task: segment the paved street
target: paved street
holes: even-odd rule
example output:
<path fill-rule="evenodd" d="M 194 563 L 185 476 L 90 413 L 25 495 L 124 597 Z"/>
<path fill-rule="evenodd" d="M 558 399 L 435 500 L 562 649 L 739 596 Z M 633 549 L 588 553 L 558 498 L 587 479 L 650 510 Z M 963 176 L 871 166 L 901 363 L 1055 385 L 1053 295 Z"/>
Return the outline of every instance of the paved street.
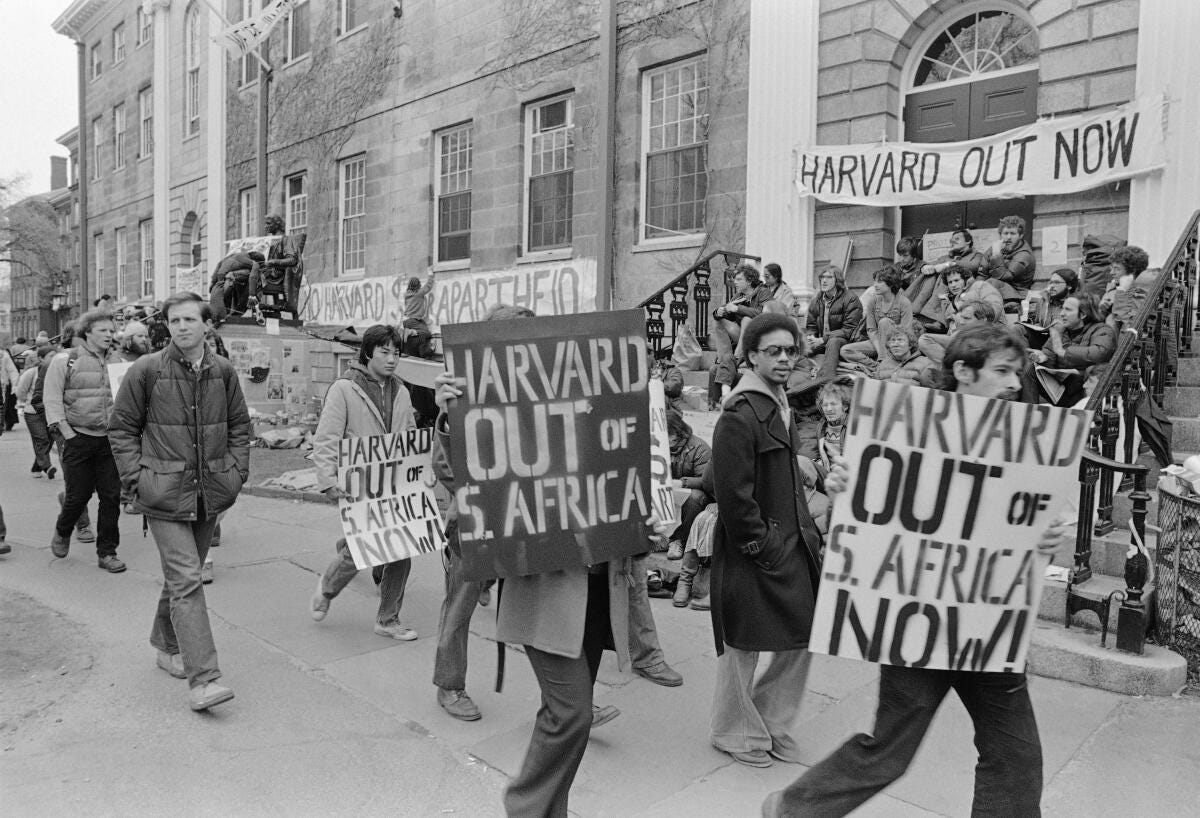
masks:
<path fill-rule="evenodd" d="M 74 542 L 68 559 L 53 560 L 48 547 L 60 482 L 30 479 L 28 437 L 22 426 L 0 438 L 0 492 L 13 552 L 0 560 L 0 802 L 5 816 L 276 815 L 499 815 L 501 788 L 520 763 L 537 706 L 536 684 L 525 658 L 510 646 L 504 692 L 493 692 L 497 650 L 492 639 L 494 608 L 479 609 L 474 621 L 468 690 L 485 714 L 477 723 L 459 723 L 439 711 L 430 682 L 443 575 L 437 557 L 415 562 L 403 617 L 422 637 L 414 643 L 393 643 L 370 632 L 376 597 L 365 572 L 335 601 L 325 622 L 313 623 L 306 610 L 316 575 L 330 559 L 338 524 L 330 506 L 244 496 L 225 522 L 224 544 L 215 551 L 217 581 L 206 590 L 223 671 L 238 698 L 206 715 L 186 708 L 184 683 L 157 670 L 147 639 L 161 580 L 155 547 L 142 535 L 140 518 L 123 518 L 120 554 L 130 569 L 118 576 L 97 569 L 93 547 Z M 595 732 L 572 792 L 572 809 L 582 816 L 755 816 L 764 795 L 794 777 L 803 767 L 778 763 L 766 771 L 744 768 L 708 746 L 707 729 L 715 660 L 707 614 L 673 608 L 668 600 L 652 600 L 667 660 L 686 677 L 682 688 L 666 689 L 617 670 L 610 653 L 602 666 L 596 699 L 620 707 L 623 716 Z M 1195 814 L 1195 770 L 1200 768 L 1200 698 L 1134 699 L 1038 677 L 1031 682 L 1045 749 L 1047 785 L 1043 804 L 1046 816 Z M 974 755 L 966 712 L 952 699 L 943 708 L 909 775 L 858 814 L 904 818 L 968 815 Z M 817 657 L 796 731 L 807 764 L 820 759 L 853 731 L 871 726 L 876 671 L 866 664 Z"/>

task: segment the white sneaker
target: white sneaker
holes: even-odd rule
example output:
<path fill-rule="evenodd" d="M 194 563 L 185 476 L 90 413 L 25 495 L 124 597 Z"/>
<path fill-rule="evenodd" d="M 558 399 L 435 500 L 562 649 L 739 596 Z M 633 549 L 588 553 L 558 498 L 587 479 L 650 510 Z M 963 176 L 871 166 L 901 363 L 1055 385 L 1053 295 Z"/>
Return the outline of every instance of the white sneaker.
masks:
<path fill-rule="evenodd" d="M 316 621 L 321 621 L 326 617 L 329 607 L 330 599 L 324 596 L 323 587 L 323 575 L 318 575 L 316 590 L 313 595 L 310 602 L 310 609 L 312 618 Z"/>
<path fill-rule="evenodd" d="M 402 626 L 398 622 L 387 625 L 375 624 L 374 631 L 377 635 L 385 636 L 400 641 L 412 641 L 417 639 L 418 635 L 413 629 Z"/>

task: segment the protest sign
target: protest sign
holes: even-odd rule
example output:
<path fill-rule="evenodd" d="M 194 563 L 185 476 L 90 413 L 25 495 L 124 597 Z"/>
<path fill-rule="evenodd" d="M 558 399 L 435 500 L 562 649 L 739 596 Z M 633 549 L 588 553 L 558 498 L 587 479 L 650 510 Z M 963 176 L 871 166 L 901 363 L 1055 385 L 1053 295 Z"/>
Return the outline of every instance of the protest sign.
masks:
<path fill-rule="evenodd" d="M 1110 110 L 1047 120 L 972 141 L 939 143 L 888 142 L 873 144 L 797 147 L 794 152 L 794 182 L 800 194 L 831 203 L 890 206 L 1072 193 L 1159 170 L 1165 165 L 1163 99 L 1144 98 Z"/>
<path fill-rule="evenodd" d="M 121 384 L 134 362 L 113 362 L 107 364 L 107 373 L 109 380 L 111 393 L 114 398 L 118 394 Z"/>
<path fill-rule="evenodd" d="M 228 240 L 226 244 L 226 254 L 257 252 L 261 253 L 264 257 L 268 257 L 271 247 L 282 240 L 282 235 L 269 235 L 256 237 L 246 237 Z"/>
<path fill-rule="evenodd" d="M 1035 550 L 1039 538 L 1076 490 L 1077 465 L 1091 425 L 1090 411 L 975 397 L 861 378 L 856 385 L 844 455 L 850 470 L 849 486 L 834 505 L 810 643 L 811 651 L 893 665 L 953 670 L 1021 672 L 1036 619 L 1046 560 Z"/>
<path fill-rule="evenodd" d="M 599 563 L 648 550 L 643 522 L 651 512 L 648 352 L 642 311 L 631 311 L 447 325 L 443 330 L 448 369 L 465 382 L 464 395 L 450 406 L 451 461 L 457 484 L 456 499 L 466 578 L 475 579 L 532 574 Z"/>
<path fill-rule="evenodd" d="M 434 493 L 435 478 L 432 469 L 433 429 L 426 428 L 385 435 L 344 438 L 339 441 L 338 486 L 345 494 L 338 502 L 344 535 L 355 564 L 359 569 L 441 550 L 446 544 L 445 526 Z"/>
<path fill-rule="evenodd" d="M 671 480 L 671 463 L 670 440 L 666 416 L 667 406 L 664 385 L 661 379 L 654 378 L 649 381 L 649 397 L 651 440 L 651 458 L 652 504 L 655 515 L 662 524 L 678 523 Z"/>
<path fill-rule="evenodd" d="M 190 268 L 176 268 L 173 292 L 190 292 L 207 296 L 208 290 L 204 268 L 201 264 Z"/>

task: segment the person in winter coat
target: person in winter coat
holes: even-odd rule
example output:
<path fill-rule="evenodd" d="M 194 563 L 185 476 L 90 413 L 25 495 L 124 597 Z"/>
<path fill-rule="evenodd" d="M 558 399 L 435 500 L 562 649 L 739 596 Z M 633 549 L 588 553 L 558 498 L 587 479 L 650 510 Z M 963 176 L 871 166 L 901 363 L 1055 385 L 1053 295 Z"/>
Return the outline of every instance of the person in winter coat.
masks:
<path fill-rule="evenodd" d="M 680 523 L 671 534 L 667 555 L 669 560 L 681 560 L 694 518 L 710 503 L 716 501 L 711 492 L 711 475 L 708 479 L 709 490 L 705 489 L 705 474 L 709 469 L 712 453 L 709 445 L 693 434 L 692 430 L 678 410 L 668 409 L 667 420 L 671 453 L 671 479 L 679 480 L 681 488 L 688 489 L 691 493 L 680 509 Z"/>
<path fill-rule="evenodd" d="M 772 758 L 799 763 L 799 749 L 789 733 L 798 711 L 810 660 L 808 646 L 818 580 L 820 536 L 805 499 L 804 480 L 797 462 L 799 435 L 784 389 L 794 361 L 804 351 L 794 322 L 783 316 L 767 313 L 752 321 L 745 331 L 745 346 L 751 367 L 725 403 L 713 437 L 714 485 L 719 511 L 712 556 L 712 618 L 718 661 L 711 722 L 711 743 L 741 763 L 758 767 L 771 766 Z M 773 652 L 770 665 L 758 681 L 754 681 L 760 651 Z"/>
<path fill-rule="evenodd" d="M 1057 405 L 1070 406 L 1083 397 L 1087 378 L 1102 371 L 1115 352 L 1117 344 L 1117 331 L 1102 320 L 1097 300 L 1089 294 L 1081 294 L 1065 299 L 1059 323 L 1050 326 L 1048 339 L 1043 349 L 1029 352 L 1029 358 L 1035 363 L 1051 368 L 1078 370 L 1078 376 L 1069 376 L 1064 380 L 1065 390 L 1057 401 Z"/>
<path fill-rule="evenodd" d="M 1023 217 L 1011 215 L 1002 218 L 999 223 L 999 243 L 986 252 L 982 272 L 991 278 L 1009 285 L 1016 291 L 1015 295 L 1019 299 L 1025 297 L 1035 280 L 1037 269 L 1036 259 L 1033 250 L 1024 237 L 1026 225 Z"/>
<path fill-rule="evenodd" d="M 736 269 L 732 279 L 735 294 L 727 303 L 715 309 L 713 314 L 715 319 L 710 335 L 718 355 L 732 355 L 736 358 L 742 358 L 741 332 L 749 321 L 762 312 L 764 304 L 772 298 L 772 292 L 763 285 L 759 271 L 751 265 L 743 264 Z"/>
<path fill-rule="evenodd" d="M 950 249 L 947 256 L 932 263 L 922 265 L 919 275 L 915 277 L 905 293 L 912 303 L 915 318 L 923 324 L 926 332 L 943 333 L 948 329 L 938 296 L 946 292 L 944 276 L 952 268 L 958 268 L 967 280 L 975 276 L 983 266 L 984 254 L 975 249 L 972 235 L 967 229 L 957 229 L 951 234 Z"/>
<path fill-rule="evenodd" d="M 318 487 L 335 503 L 344 493 L 337 480 L 339 442 L 345 438 L 397 433 L 416 428 L 415 416 L 406 386 L 394 373 L 403 343 L 400 332 L 393 326 L 375 324 L 364 332 L 357 362 L 329 387 L 313 439 L 313 459 L 317 472 Z M 402 641 L 417 639 L 416 631 L 400 624 L 400 612 L 411 567 L 409 558 L 385 564 L 380 588 L 380 599 L 374 629 L 375 634 Z M 326 618 L 330 603 L 359 572 L 345 538 L 339 538 L 336 544 L 337 554 L 320 577 L 310 603 L 311 617 L 318 622 Z"/>
<path fill-rule="evenodd" d="M 840 349 L 854 338 L 863 320 L 863 306 L 857 295 L 846 289 L 844 272 L 837 266 L 828 266 L 818 276 L 819 294 L 809 307 L 807 322 L 807 336 L 806 341 L 809 355 L 825 354 L 815 376 L 816 380 L 829 381 L 836 375 Z"/>
<path fill-rule="evenodd" d="M 881 360 L 874 374 L 876 379 L 918 386 L 930 386 L 932 362 L 918 351 L 917 344 L 918 335 L 915 326 L 908 329 L 893 328 L 886 342 L 887 355 Z"/>
<path fill-rule="evenodd" d="M 211 306 L 194 293 L 179 293 L 164 300 L 163 312 L 173 339 L 165 350 L 144 356 L 134 363 L 121 383 L 108 431 L 120 475 L 121 492 L 128 512 L 143 514 L 160 553 L 164 579 L 149 642 L 157 651 L 157 665 L 173 677 L 188 679 L 190 709 L 205 710 L 233 698 L 233 690 L 217 682 L 221 675 L 207 610 L 201 572 L 219 516 L 233 505 L 249 473 L 250 417 L 234 366 L 210 353 L 204 336 L 212 324 Z"/>

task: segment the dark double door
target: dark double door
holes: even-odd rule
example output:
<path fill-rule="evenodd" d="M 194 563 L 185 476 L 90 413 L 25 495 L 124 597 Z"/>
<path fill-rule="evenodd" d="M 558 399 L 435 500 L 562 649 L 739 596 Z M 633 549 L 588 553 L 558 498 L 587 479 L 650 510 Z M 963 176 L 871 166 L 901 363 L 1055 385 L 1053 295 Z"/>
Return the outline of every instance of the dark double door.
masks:
<path fill-rule="evenodd" d="M 965 141 L 992 135 L 1033 123 L 1036 119 L 1038 74 L 1035 70 L 909 93 L 905 106 L 905 141 L 921 143 Z M 992 237 L 1000 218 L 1009 215 L 1020 215 L 1026 220 L 1026 236 L 1032 231 L 1033 207 L 1032 197 L 977 200 L 902 207 L 901 235 L 913 236 L 950 231 L 959 227 L 984 231 L 985 241 L 976 242 L 979 249 Z"/>

